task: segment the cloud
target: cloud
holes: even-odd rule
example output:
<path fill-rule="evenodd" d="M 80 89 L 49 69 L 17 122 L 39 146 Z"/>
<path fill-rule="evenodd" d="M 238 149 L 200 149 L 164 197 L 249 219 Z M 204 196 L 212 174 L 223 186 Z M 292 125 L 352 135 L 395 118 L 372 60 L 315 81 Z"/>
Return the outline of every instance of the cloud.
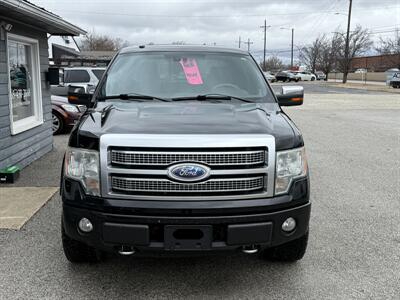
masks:
<path fill-rule="evenodd" d="M 130 44 L 161 43 L 170 43 L 174 41 L 182 41 L 193 44 L 214 44 L 231 47 L 236 47 L 239 36 L 244 40 L 250 38 L 253 43 L 250 48 L 256 53 L 263 48 L 263 33 L 260 27 L 267 18 L 267 25 L 271 25 L 267 32 L 267 47 L 270 51 L 286 57 L 286 53 L 277 51 L 290 49 L 291 30 L 284 30 L 279 28 L 295 28 L 295 42 L 296 46 L 308 44 L 320 34 L 329 34 L 339 28 L 346 29 L 348 0 L 299 0 L 295 1 L 283 0 L 236 0 L 147 0 L 118 1 L 106 0 L 73 0 L 65 1 L 31 0 L 35 4 L 42 6 L 71 22 L 87 30 L 94 30 L 98 33 L 103 33 L 127 40 Z M 354 2 L 352 18 L 352 25 L 360 24 L 372 29 L 384 26 L 391 29 L 400 24 L 400 0 L 359 0 Z M 341 13 L 336 16 L 335 12 Z"/>

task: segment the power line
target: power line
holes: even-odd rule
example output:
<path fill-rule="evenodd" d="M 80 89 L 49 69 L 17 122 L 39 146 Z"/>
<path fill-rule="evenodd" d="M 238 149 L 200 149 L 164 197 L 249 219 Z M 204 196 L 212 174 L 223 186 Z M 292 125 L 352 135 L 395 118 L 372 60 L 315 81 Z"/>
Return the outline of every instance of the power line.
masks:
<path fill-rule="evenodd" d="M 386 33 L 390 33 L 398 31 L 398 29 L 393 29 L 389 30 L 383 31 L 370 32 L 371 35 Z"/>

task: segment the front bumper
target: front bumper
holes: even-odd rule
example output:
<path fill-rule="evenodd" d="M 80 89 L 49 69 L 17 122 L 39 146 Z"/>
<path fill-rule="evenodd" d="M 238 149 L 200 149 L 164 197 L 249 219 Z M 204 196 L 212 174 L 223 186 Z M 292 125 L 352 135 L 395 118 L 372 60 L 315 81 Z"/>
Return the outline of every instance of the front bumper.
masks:
<path fill-rule="evenodd" d="M 302 236 L 307 232 L 309 223 L 311 205 L 309 202 L 296 207 L 278 211 L 265 213 L 217 215 L 187 216 L 183 215 L 179 216 L 144 215 L 132 214 L 121 214 L 96 211 L 89 209 L 75 207 L 64 203 L 63 208 L 63 219 L 65 231 L 68 236 L 91 246 L 109 252 L 116 252 L 123 246 L 133 247 L 139 252 L 187 252 L 233 250 L 252 245 L 262 248 L 272 247 L 289 242 Z M 93 231 L 89 233 L 83 233 L 78 228 L 78 222 L 83 217 L 88 218 L 92 223 L 94 227 Z M 297 225 L 295 230 L 289 233 L 284 232 L 281 228 L 282 223 L 289 217 L 295 218 Z M 175 232 L 189 233 L 189 237 L 175 237 Z"/>
<path fill-rule="evenodd" d="M 135 247 L 137 253 L 144 252 L 199 252 L 197 253 L 225 250 L 233 250 L 252 245 L 262 248 L 280 245 L 303 236 L 308 230 L 311 206 L 309 199 L 309 182 L 308 177 L 293 182 L 288 194 L 269 198 L 223 201 L 163 201 L 125 200 L 87 196 L 78 182 L 63 178 L 61 192 L 63 203 L 63 222 L 66 234 L 71 238 L 105 251 L 116 252 L 123 246 Z M 79 219 L 86 217 L 92 222 L 94 229 L 89 233 L 83 233 L 78 228 Z M 290 217 L 295 218 L 297 225 L 295 230 L 286 234 L 281 228 L 283 222 Z M 174 234 L 191 233 L 182 240 L 177 240 Z"/>

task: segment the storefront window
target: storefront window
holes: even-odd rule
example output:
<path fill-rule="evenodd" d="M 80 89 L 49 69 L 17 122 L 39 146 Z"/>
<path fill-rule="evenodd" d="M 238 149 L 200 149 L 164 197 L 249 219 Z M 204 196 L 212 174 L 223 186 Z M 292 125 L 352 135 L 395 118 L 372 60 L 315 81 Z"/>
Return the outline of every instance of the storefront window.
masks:
<path fill-rule="evenodd" d="M 8 60 L 10 84 L 10 105 L 12 117 L 12 133 L 15 134 L 29 129 L 42 123 L 42 114 L 40 94 L 39 63 L 37 53 L 38 50 L 36 41 L 22 37 L 10 35 L 8 39 Z"/>
<path fill-rule="evenodd" d="M 13 120 L 17 121 L 34 115 L 32 97 L 32 64 L 30 60 L 31 56 L 31 46 L 21 44 L 14 42 L 9 42 L 9 59 L 11 90 L 11 94 L 13 113 Z"/>

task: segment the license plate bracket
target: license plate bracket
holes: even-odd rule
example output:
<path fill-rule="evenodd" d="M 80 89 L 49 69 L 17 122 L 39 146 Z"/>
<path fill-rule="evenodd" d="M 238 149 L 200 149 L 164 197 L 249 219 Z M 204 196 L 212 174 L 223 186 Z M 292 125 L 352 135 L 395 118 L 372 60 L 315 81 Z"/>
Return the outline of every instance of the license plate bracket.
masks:
<path fill-rule="evenodd" d="M 199 250 L 210 249 L 211 247 L 213 233 L 211 225 L 166 225 L 164 228 L 164 245 L 166 250 Z"/>

